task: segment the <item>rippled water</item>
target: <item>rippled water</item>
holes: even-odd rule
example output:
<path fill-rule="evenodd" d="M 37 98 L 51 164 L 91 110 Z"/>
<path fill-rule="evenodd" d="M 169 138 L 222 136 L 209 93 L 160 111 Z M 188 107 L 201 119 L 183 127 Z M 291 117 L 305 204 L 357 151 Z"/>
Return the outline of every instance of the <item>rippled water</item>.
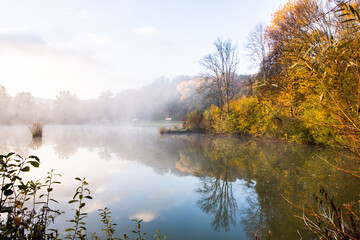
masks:
<path fill-rule="evenodd" d="M 71 209 L 66 203 L 72 196 L 76 187 L 75 177 L 86 177 L 94 200 L 88 202 L 86 210 L 89 214 L 87 221 L 88 232 L 102 232 L 97 210 L 106 206 L 111 209 L 114 220 L 117 224 L 116 231 L 120 234 L 130 234 L 135 224 L 129 220 L 139 218 L 145 220 L 141 228 L 151 236 L 159 229 L 171 239 L 254 239 L 254 234 L 266 236 L 271 231 L 271 239 L 299 239 L 298 230 L 306 240 L 312 237 L 298 217 L 303 213 L 284 200 L 284 196 L 295 204 L 300 205 L 314 192 L 318 192 L 320 185 L 324 187 L 341 202 L 355 200 L 360 189 L 358 185 L 348 176 L 329 167 L 320 157 L 330 160 L 334 157 L 334 150 L 311 146 L 299 146 L 276 142 L 267 142 L 252 139 L 194 134 L 160 136 L 157 131 L 158 125 L 142 125 L 124 126 L 46 126 L 42 141 L 33 141 L 27 127 L 1 127 L 0 149 L 2 154 L 13 151 L 23 156 L 36 155 L 41 159 L 41 166 L 27 174 L 27 178 L 44 179 L 50 168 L 61 174 L 61 185 L 55 187 L 53 198 L 57 199 L 61 204 L 54 204 L 52 208 L 64 210 L 66 213 L 56 218 L 56 227 L 63 231 L 68 225 L 65 220 L 72 217 Z"/>

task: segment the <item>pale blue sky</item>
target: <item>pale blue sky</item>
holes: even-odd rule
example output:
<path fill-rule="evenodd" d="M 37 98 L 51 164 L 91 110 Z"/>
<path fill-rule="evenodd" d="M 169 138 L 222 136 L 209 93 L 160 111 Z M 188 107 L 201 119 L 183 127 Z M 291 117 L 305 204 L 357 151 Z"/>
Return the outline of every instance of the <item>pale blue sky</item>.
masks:
<path fill-rule="evenodd" d="M 197 75 L 203 71 L 198 63 L 201 58 L 212 51 L 212 43 L 219 37 L 230 39 L 239 46 L 240 54 L 239 74 L 253 72 L 243 51 L 247 36 L 257 23 L 268 23 L 273 12 L 287 0 L 165 0 L 110 0 L 104 1 L 96 0 L 55 0 L 51 1 L 39 0 L 26 0 L 10 1 L 0 0 L 0 84 L 4 85 L 12 95 L 22 91 L 29 91 L 35 96 L 53 98 L 62 90 L 68 90 L 76 94 L 81 98 L 97 97 L 102 91 L 110 90 L 115 93 L 123 89 L 136 88 L 149 83 L 160 76 L 173 77 L 179 75 Z"/>

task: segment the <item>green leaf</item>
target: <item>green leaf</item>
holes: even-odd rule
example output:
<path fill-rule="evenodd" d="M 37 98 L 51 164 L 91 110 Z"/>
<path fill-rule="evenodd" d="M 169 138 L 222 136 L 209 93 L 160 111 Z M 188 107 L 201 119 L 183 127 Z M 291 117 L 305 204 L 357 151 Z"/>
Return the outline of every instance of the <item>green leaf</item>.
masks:
<path fill-rule="evenodd" d="M 29 163 L 34 167 L 38 168 L 40 164 L 38 163 L 40 162 L 34 161 L 30 161 Z"/>
<path fill-rule="evenodd" d="M 342 13 L 344 14 L 340 14 L 339 17 L 343 17 L 351 15 L 348 13 Z"/>
<path fill-rule="evenodd" d="M 5 184 L 1 189 L 1 191 L 5 191 L 6 190 L 11 186 L 13 185 L 10 183 L 9 184 Z"/>
<path fill-rule="evenodd" d="M 76 202 L 78 202 L 78 200 L 77 200 L 73 199 L 75 200 L 70 200 L 68 203 L 70 204 Z"/>
<path fill-rule="evenodd" d="M 4 194 L 5 196 L 9 196 L 13 194 L 13 191 L 10 189 L 6 190 L 5 189 Z"/>
<path fill-rule="evenodd" d="M 303 45 L 299 48 L 298 53 L 300 54 L 305 46 L 306 45 Z"/>
<path fill-rule="evenodd" d="M 20 170 L 23 172 L 29 172 L 30 171 L 30 167 L 28 166 L 25 167 Z"/>
<path fill-rule="evenodd" d="M 79 189 L 76 190 L 78 191 L 74 194 L 73 199 L 77 198 L 75 197 L 81 192 L 78 192 Z"/>
<path fill-rule="evenodd" d="M 348 22 L 355 21 L 355 19 L 353 18 L 351 19 L 350 19 L 342 21 L 342 23 L 347 23 Z"/>
<path fill-rule="evenodd" d="M 17 187 L 21 190 L 27 190 L 28 188 L 28 186 L 23 184 L 21 185 L 20 185 Z"/>
<path fill-rule="evenodd" d="M 312 50 L 312 47 L 310 47 L 305 53 L 303 56 L 305 58 L 308 53 Z"/>
<path fill-rule="evenodd" d="M 346 8 L 342 7 L 344 8 L 340 8 L 335 11 L 336 12 L 341 12 L 346 10 Z"/>
<path fill-rule="evenodd" d="M 38 162 L 40 162 L 40 159 L 36 156 L 32 155 L 27 158 L 30 158 L 34 159 Z"/>

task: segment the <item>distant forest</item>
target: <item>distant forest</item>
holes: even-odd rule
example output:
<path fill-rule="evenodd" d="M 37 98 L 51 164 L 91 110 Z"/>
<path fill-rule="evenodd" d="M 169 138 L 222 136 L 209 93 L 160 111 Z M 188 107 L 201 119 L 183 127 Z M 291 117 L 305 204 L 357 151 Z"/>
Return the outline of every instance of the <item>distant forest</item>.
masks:
<path fill-rule="evenodd" d="M 3 112 L 0 116 L 0 124 L 6 125 L 21 124 L 28 124 L 39 121 L 45 124 L 102 124 L 135 121 L 133 120 L 144 121 L 163 120 L 170 117 L 174 120 L 185 120 L 188 112 L 196 109 L 203 110 L 214 104 L 213 99 L 209 97 L 207 92 L 198 92 L 202 77 L 180 76 L 172 79 L 163 77 L 157 79 L 152 83 L 137 89 L 127 90 L 114 94 L 110 91 L 101 93 L 97 99 L 80 100 L 76 95 L 68 91 L 62 91 L 57 95 L 55 99 L 48 99 L 38 98 L 27 92 L 20 92 L 15 96 L 11 96 L 8 92 L 5 86 L 0 86 L 0 108 Z M 236 88 L 234 92 L 238 97 L 244 95 L 253 80 L 253 76 L 247 75 L 236 76 Z"/>

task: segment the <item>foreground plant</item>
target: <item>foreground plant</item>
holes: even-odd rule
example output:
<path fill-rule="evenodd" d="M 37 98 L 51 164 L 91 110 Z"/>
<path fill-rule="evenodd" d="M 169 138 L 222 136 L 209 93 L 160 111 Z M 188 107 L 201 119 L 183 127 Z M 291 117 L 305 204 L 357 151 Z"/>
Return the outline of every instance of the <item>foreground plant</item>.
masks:
<path fill-rule="evenodd" d="M 319 238 L 324 239 L 360 239 L 360 226 L 359 217 L 352 208 L 352 207 L 358 203 L 345 205 L 346 211 L 341 210 L 341 208 L 336 206 L 334 198 L 330 197 L 326 191 L 322 186 L 320 190 L 320 195 L 314 194 L 314 199 L 316 203 L 316 208 L 310 207 L 307 210 L 308 213 L 303 215 L 304 222 Z M 315 220 L 310 219 L 308 215 L 314 216 Z"/>
<path fill-rule="evenodd" d="M 0 239 L 27 239 L 32 240 L 59 239 L 60 235 L 58 229 L 48 229 L 49 225 L 54 223 L 56 217 L 62 213 L 58 210 L 55 210 L 50 207 L 50 202 L 59 202 L 51 197 L 54 184 L 61 184 L 55 178 L 62 176 L 51 170 L 45 179 L 44 184 L 37 180 L 30 180 L 24 183 L 22 174 L 30 171 L 32 167 L 38 168 L 40 164 L 40 159 L 35 156 L 31 156 L 24 158 L 14 153 L 10 153 L 6 155 L 0 155 L 0 179 L 1 183 L 0 204 Z M 85 178 L 74 178 L 79 184 L 72 199 L 68 203 L 77 205 L 73 209 L 75 213 L 73 219 L 67 221 L 74 225 L 64 231 L 68 234 L 63 238 L 68 239 L 87 239 L 86 225 L 85 220 L 87 213 L 83 211 L 86 205 L 85 200 L 91 200 L 90 191 L 87 187 L 88 183 Z M 122 239 L 115 236 L 115 228 L 116 224 L 112 221 L 110 208 L 100 209 L 101 222 L 104 226 L 105 238 L 109 240 Z M 135 220 L 136 224 L 134 232 L 139 236 L 138 240 L 143 240 L 146 233 L 141 233 L 140 229 L 142 220 Z M 93 239 L 100 239 L 95 232 L 91 237 Z M 162 239 L 159 231 L 153 236 Z M 124 240 L 129 240 L 128 236 L 124 234 Z"/>
<path fill-rule="evenodd" d="M 75 213 L 74 219 L 68 221 L 74 224 L 74 226 L 65 230 L 69 234 L 64 238 L 67 239 L 86 239 L 86 224 L 83 220 L 87 217 L 87 213 L 83 212 L 83 208 L 87 205 L 84 201 L 86 199 L 93 199 L 90 195 L 90 190 L 86 187 L 88 184 L 85 180 L 85 178 L 82 179 L 78 177 L 74 179 L 80 182 L 80 186 L 77 188 L 72 200 L 71 199 L 68 203 L 70 204 L 77 203 L 77 208 L 73 209 Z"/>
<path fill-rule="evenodd" d="M 115 234 L 115 226 L 118 224 L 113 223 L 113 221 L 111 217 L 111 212 L 109 208 L 105 207 L 104 209 L 99 209 L 100 212 L 99 215 L 101 218 L 101 223 L 102 221 L 104 228 L 101 230 L 105 232 L 105 238 L 109 240 L 117 240 L 121 239 L 114 236 Z M 97 234 L 96 232 L 91 235 L 92 239 L 96 239 L 96 240 L 100 239 Z M 128 239 L 127 235 L 125 234 L 124 233 L 124 238 L 125 240 Z"/>
<path fill-rule="evenodd" d="M 34 182 L 31 180 L 24 183 L 20 173 L 29 172 L 31 167 L 39 167 L 40 161 L 36 156 L 31 156 L 25 159 L 14 153 L 10 153 L 6 155 L 0 155 L 0 176 L 2 180 L 0 200 L 0 211 L 1 215 L 0 224 L 0 239 L 38 239 L 53 238 L 54 235 L 57 236 L 57 230 L 52 230 L 46 231 L 48 226 L 60 212 L 55 210 L 50 209 L 49 205 L 50 201 L 57 202 L 49 196 L 53 189 L 52 184 L 61 183 L 53 180 L 54 171 L 49 172 L 44 185 L 38 180 Z M 45 201 L 38 201 L 37 194 L 43 187 L 46 187 L 46 193 L 39 196 L 39 199 L 46 197 Z M 32 199 L 32 209 L 28 209 L 27 205 Z M 38 212 L 37 205 L 42 204 Z"/>

